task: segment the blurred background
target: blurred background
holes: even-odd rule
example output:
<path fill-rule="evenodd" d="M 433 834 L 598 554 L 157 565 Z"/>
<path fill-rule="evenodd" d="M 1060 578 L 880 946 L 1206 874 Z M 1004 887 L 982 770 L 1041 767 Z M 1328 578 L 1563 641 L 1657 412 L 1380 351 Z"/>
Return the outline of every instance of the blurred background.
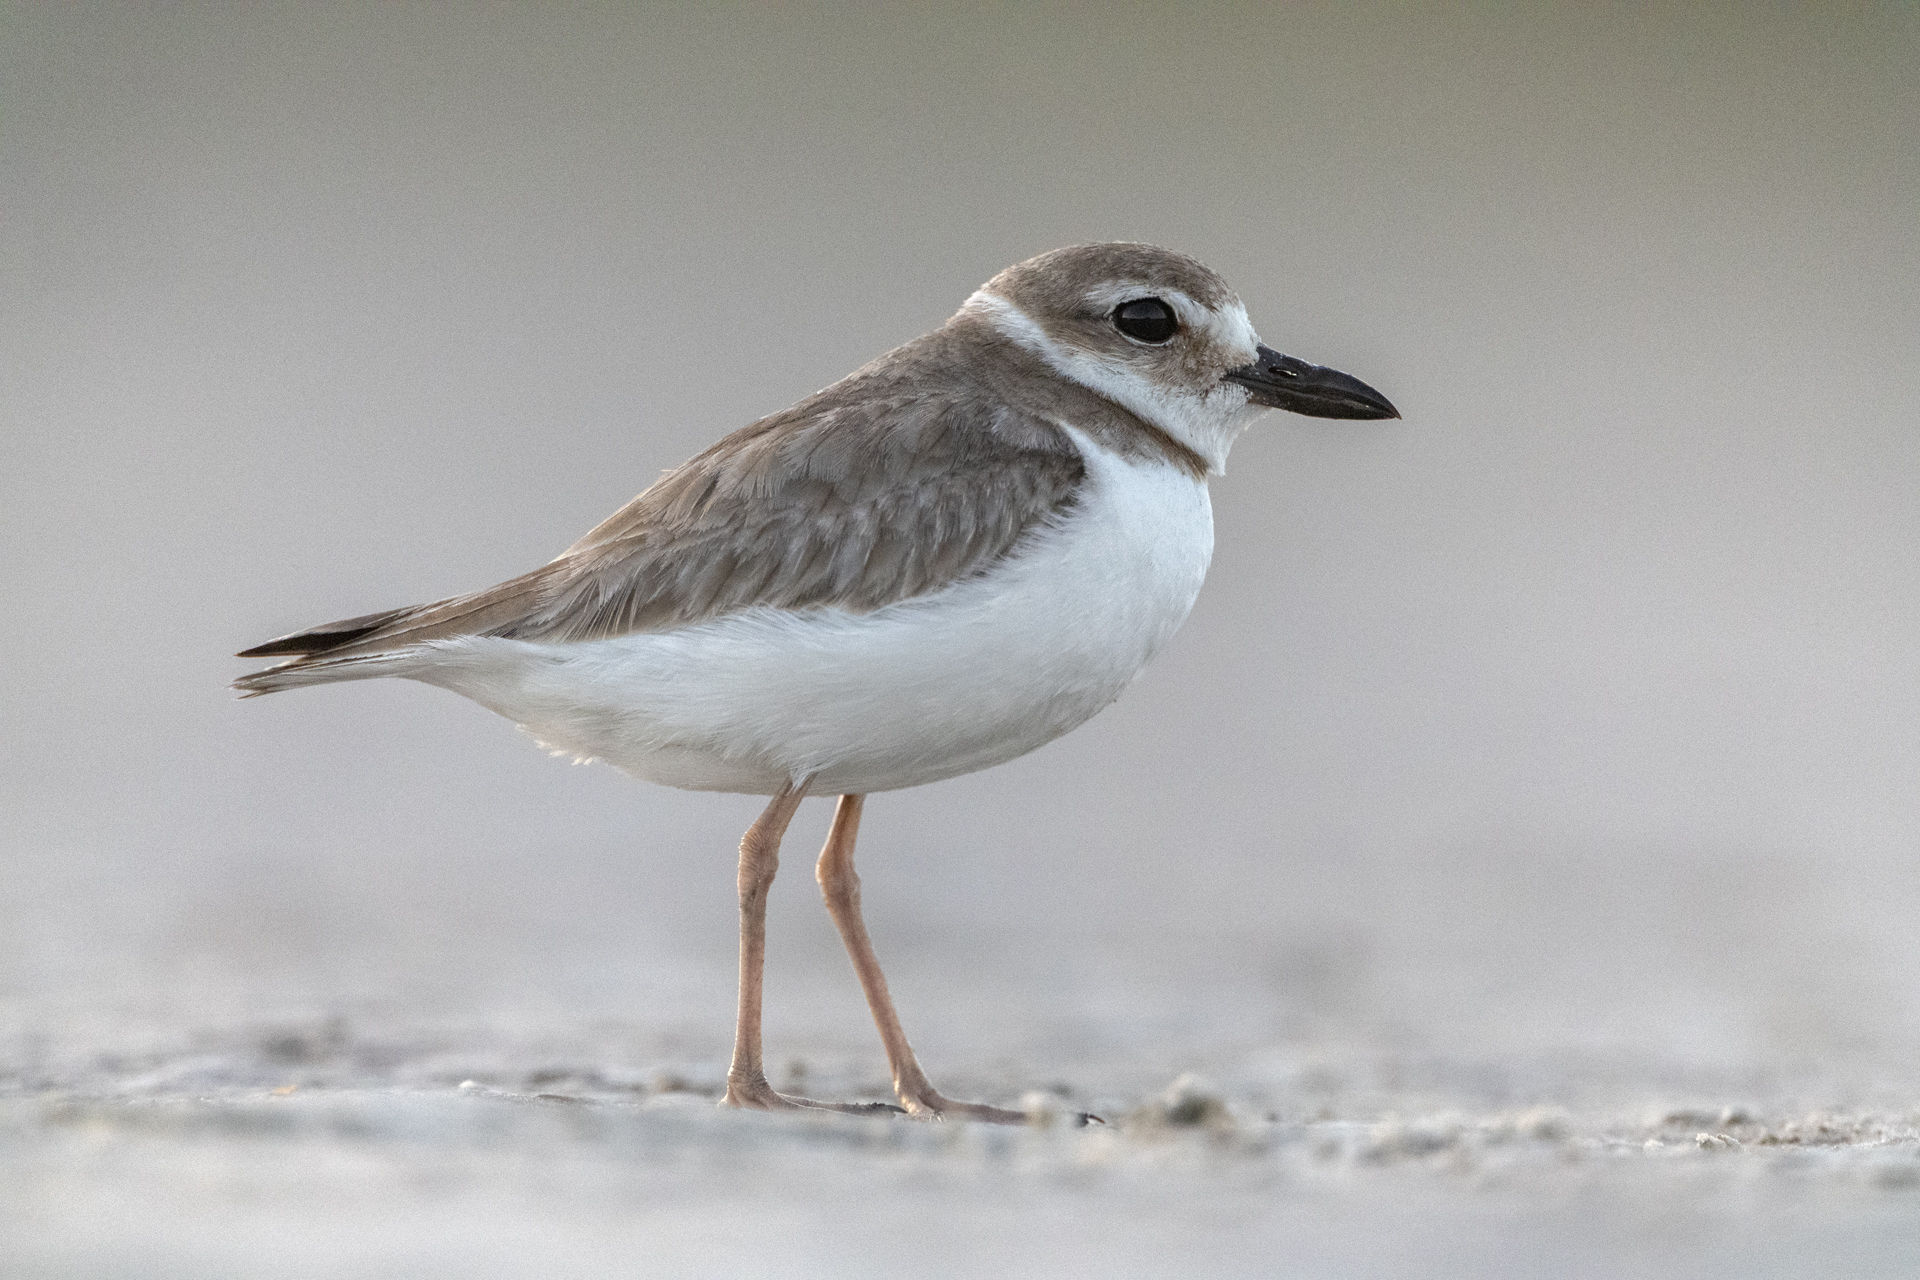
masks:
<path fill-rule="evenodd" d="M 0 601 L 0 1004 L 13 1031 L 335 1014 L 568 1026 L 608 1020 L 723 1064 L 733 1014 L 734 846 L 760 800 L 673 792 L 545 758 L 509 724 L 440 690 L 385 681 L 234 701 L 235 650 L 305 625 L 478 588 L 540 564 L 683 457 L 937 324 L 1006 264 L 1069 242 L 1140 238 L 1194 253 L 1234 283 L 1271 346 L 1363 377 L 1403 408 L 1404 422 L 1355 425 L 1269 415 L 1214 485 L 1219 549 L 1194 617 L 1127 697 L 1081 731 L 1012 765 L 872 803 L 862 840 L 868 918 L 925 1061 L 1144 1059 L 1268 1045 L 1371 1044 L 1451 1053 L 1622 1052 L 1719 1063 L 1889 1063 L 1920 1042 L 1920 434 L 1920 17 L 1911 6 L 1000 6 L 854 7 L 25 4 L 0 16 Z M 809 871 L 828 806 L 803 808 L 773 900 L 768 1042 L 879 1056 Z"/>

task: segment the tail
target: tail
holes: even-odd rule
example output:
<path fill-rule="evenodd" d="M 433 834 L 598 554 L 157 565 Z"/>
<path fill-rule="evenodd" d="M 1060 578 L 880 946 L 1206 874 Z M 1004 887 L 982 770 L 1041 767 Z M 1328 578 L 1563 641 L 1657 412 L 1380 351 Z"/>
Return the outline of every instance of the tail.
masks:
<path fill-rule="evenodd" d="M 417 612 L 410 607 L 348 619 L 284 636 L 240 652 L 238 657 L 290 656 L 290 660 L 234 681 L 231 687 L 249 697 L 302 686 L 398 674 L 393 667 L 407 656 L 406 651 L 338 653 Z"/>

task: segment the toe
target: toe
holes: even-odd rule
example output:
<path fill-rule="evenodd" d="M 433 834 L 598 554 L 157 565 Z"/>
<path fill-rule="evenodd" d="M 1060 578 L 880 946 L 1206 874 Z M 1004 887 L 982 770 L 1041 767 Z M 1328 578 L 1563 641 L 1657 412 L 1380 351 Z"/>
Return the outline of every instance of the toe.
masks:
<path fill-rule="evenodd" d="M 823 1110 L 846 1114 L 870 1116 L 891 1116 L 908 1114 L 905 1108 L 889 1103 L 876 1101 L 839 1103 L 822 1101 L 783 1094 L 783 1100 L 798 1108 Z"/>
<path fill-rule="evenodd" d="M 1030 1121 L 1026 1113 L 977 1103 L 956 1102 L 933 1092 L 922 1095 L 902 1098 L 908 1112 L 918 1118 L 933 1119 L 962 1119 L 985 1123 L 1024 1125 Z"/>

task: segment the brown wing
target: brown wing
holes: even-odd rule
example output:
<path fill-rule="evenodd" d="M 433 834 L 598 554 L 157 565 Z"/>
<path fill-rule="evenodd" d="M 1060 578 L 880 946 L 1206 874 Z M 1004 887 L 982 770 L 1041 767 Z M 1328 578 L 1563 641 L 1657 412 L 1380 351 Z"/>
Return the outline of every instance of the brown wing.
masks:
<path fill-rule="evenodd" d="M 391 650 L 431 639 L 480 634 L 547 642 L 575 641 L 672 628 L 758 605 L 786 608 L 829 606 L 860 612 L 928 593 L 980 572 L 1008 554 L 1028 532 L 1072 507 L 1085 465 L 1063 430 L 984 394 L 906 392 L 891 378 L 837 384 L 800 405 L 742 429 L 665 476 L 547 566 L 484 591 L 284 638 L 249 652 L 297 654 L 296 662 L 323 661 Z M 330 631 L 345 642 L 319 643 Z"/>

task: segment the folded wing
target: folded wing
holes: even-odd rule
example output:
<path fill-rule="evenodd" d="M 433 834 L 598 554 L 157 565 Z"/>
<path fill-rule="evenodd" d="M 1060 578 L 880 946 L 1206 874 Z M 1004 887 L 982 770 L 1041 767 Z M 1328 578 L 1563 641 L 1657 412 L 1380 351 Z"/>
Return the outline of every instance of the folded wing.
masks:
<path fill-rule="evenodd" d="M 322 666 L 342 662 L 341 678 L 354 678 L 349 661 L 455 636 L 478 634 L 558 644 L 681 627 L 755 606 L 797 609 L 828 607 L 863 613 L 940 589 L 985 570 L 1014 551 L 1026 535 L 1071 509 L 1085 468 L 1062 429 L 986 396 L 848 396 L 829 391 L 735 433 L 664 477 L 546 566 L 484 591 L 317 627 L 249 649 L 240 656 L 289 656 L 292 661 L 235 682 L 245 692 L 268 692 L 288 682 L 273 676 Z"/>

